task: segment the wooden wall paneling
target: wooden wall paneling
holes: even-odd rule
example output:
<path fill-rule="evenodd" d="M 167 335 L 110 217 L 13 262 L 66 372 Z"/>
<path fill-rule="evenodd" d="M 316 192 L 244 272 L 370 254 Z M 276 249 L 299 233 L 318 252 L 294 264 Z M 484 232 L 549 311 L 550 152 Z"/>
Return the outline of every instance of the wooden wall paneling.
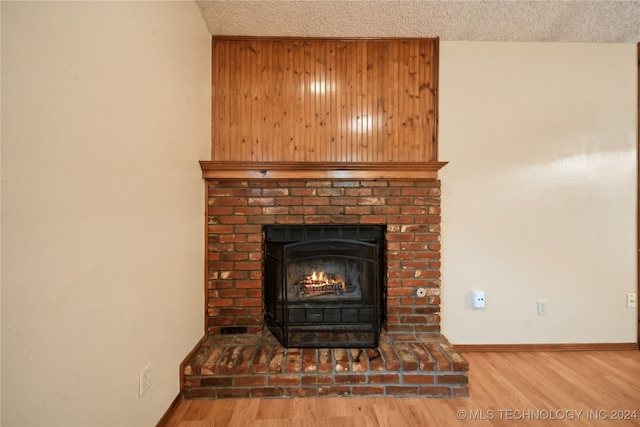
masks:
<path fill-rule="evenodd" d="M 292 130 L 290 138 L 291 143 L 286 151 L 282 154 L 293 154 L 292 160 L 298 162 L 303 160 L 297 148 L 302 145 L 302 131 L 304 128 L 304 105 L 303 101 L 304 93 L 304 54 L 299 42 L 290 47 L 292 53 L 291 57 L 291 61 L 288 65 L 293 68 L 294 72 L 289 76 L 292 80 L 289 85 L 292 94 L 294 98 L 294 109 L 290 111 L 292 122 Z"/>
<path fill-rule="evenodd" d="M 272 99 L 272 91 L 273 93 L 275 83 L 273 81 L 262 86 L 262 97 L 259 104 L 261 124 L 263 129 L 267 129 L 269 118 L 267 113 L 271 107 Z M 261 68 L 259 71 L 262 75 L 269 74 L 274 75 L 272 64 L 273 54 L 272 52 L 273 44 L 265 44 L 261 47 L 262 61 Z M 261 138 L 260 143 L 262 158 L 265 161 L 271 161 L 272 149 L 267 141 Z M 274 116 L 271 122 L 275 123 L 276 117 Z M 274 132 L 273 124 L 270 133 Z M 256 153 L 256 159 L 258 159 L 258 153 Z"/>
<path fill-rule="evenodd" d="M 399 109 L 399 94 L 398 87 L 400 83 L 399 77 L 400 75 L 400 64 L 399 60 L 400 56 L 399 44 L 396 42 L 391 44 L 390 49 L 389 67 L 390 75 L 388 89 L 389 106 L 386 118 L 389 124 L 389 129 L 385 146 L 389 146 L 389 156 L 385 161 L 392 161 L 398 158 L 398 117 L 393 116 Z"/>
<path fill-rule="evenodd" d="M 367 154 L 366 162 L 371 162 L 373 158 L 373 153 L 378 153 L 378 127 L 377 118 L 378 114 L 377 101 L 378 97 L 377 90 L 377 69 L 376 56 L 374 52 L 376 43 L 369 43 L 365 45 L 366 58 L 365 71 L 365 92 L 368 97 L 368 102 L 366 102 L 367 110 L 367 117 L 368 141 L 366 142 Z"/>
<path fill-rule="evenodd" d="M 252 46 L 248 44 L 240 50 L 239 61 L 241 88 L 241 101 L 239 107 L 241 114 L 238 124 L 241 144 L 240 156 L 244 159 L 251 160 L 251 147 L 253 143 L 253 136 L 259 126 L 253 119 L 254 97 L 253 89 L 255 85 L 251 84 L 252 78 L 257 77 L 253 72 L 253 65 L 256 58 L 252 53 Z"/>
<path fill-rule="evenodd" d="M 334 162 L 332 153 L 333 149 L 330 132 L 331 126 L 331 96 L 332 92 L 331 75 L 331 47 L 328 42 L 323 42 L 322 47 L 323 53 L 317 63 L 320 65 L 320 72 L 319 85 L 321 89 L 322 96 L 320 98 L 320 110 L 319 123 L 321 131 L 321 138 L 323 151 L 323 155 L 317 157 L 327 159 Z"/>
<path fill-rule="evenodd" d="M 349 43 L 350 51 L 350 71 L 349 69 L 350 83 L 348 89 L 350 96 L 348 103 L 350 109 L 344 119 L 348 122 L 347 135 L 350 141 L 347 154 L 349 157 L 349 161 L 356 162 L 361 161 L 360 153 L 361 143 L 361 107 L 358 96 L 360 92 L 361 80 L 361 66 L 362 58 L 359 43 Z"/>
<path fill-rule="evenodd" d="M 293 116 L 291 112 L 294 108 L 294 99 L 286 97 L 285 94 L 292 92 L 290 73 L 293 71 L 290 66 L 293 56 L 291 46 L 281 42 L 281 51 L 282 57 L 277 59 L 280 64 L 279 72 L 280 77 L 277 81 L 280 85 L 281 91 L 278 95 L 278 102 L 275 103 L 278 109 L 276 113 L 280 116 L 281 120 L 280 125 L 280 140 L 276 142 L 280 144 L 279 150 L 273 154 L 276 161 L 283 153 L 293 149 L 292 128 L 293 130 Z"/>
<path fill-rule="evenodd" d="M 390 121 L 388 116 L 390 105 L 390 98 L 391 88 L 390 83 L 392 82 L 390 69 L 391 47 L 389 44 L 385 44 L 379 51 L 377 59 L 377 67 L 379 78 L 378 96 L 379 96 L 378 104 L 379 124 L 378 134 L 379 138 L 379 157 L 380 161 L 390 161 L 391 157 L 388 136 L 390 129 Z"/>
<path fill-rule="evenodd" d="M 359 67 L 360 63 L 359 52 L 359 47 L 357 43 L 350 44 L 352 53 L 350 59 L 351 68 L 350 69 L 350 75 L 351 83 L 349 92 L 350 98 L 349 102 L 350 110 L 348 114 L 345 118 L 348 122 L 348 126 L 347 133 L 350 137 L 350 146 L 348 150 L 351 156 L 350 161 L 357 162 L 359 158 L 358 147 L 360 140 L 360 128 L 358 98 L 359 76 Z"/>
<path fill-rule="evenodd" d="M 429 157 L 434 160 L 437 159 L 437 132 L 438 128 L 436 112 L 438 107 L 438 53 L 438 44 L 433 44 L 426 55 L 425 61 L 428 61 L 429 68 L 429 82 L 425 83 L 425 90 L 428 95 L 430 95 L 429 100 L 428 119 L 429 117 L 428 125 L 433 131 L 429 136 L 430 140 L 428 141 L 430 149 Z"/>
<path fill-rule="evenodd" d="M 383 144 L 381 144 L 381 132 L 383 123 L 380 118 L 382 112 L 380 107 L 381 93 L 384 87 L 384 82 L 381 78 L 382 74 L 379 65 L 379 57 L 384 56 L 384 46 L 379 43 L 370 43 L 366 46 L 367 52 L 366 80 L 367 82 L 366 90 L 368 95 L 368 109 L 370 128 L 368 145 L 370 156 L 367 161 L 371 162 L 375 161 L 383 156 Z"/>
<path fill-rule="evenodd" d="M 247 56 L 247 48 L 246 44 L 237 50 L 232 49 L 231 52 L 235 52 L 234 62 L 238 71 L 232 74 L 235 80 L 237 86 L 236 105 L 235 113 L 232 113 L 233 117 L 232 122 L 234 126 L 236 146 L 229 146 L 230 150 L 236 148 L 238 158 L 249 160 L 246 147 L 247 138 L 251 131 L 253 124 L 247 116 L 249 105 L 248 93 L 250 82 L 247 81 L 249 74 L 246 67 L 250 67 Z"/>
<path fill-rule="evenodd" d="M 378 43 L 370 43 L 365 46 L 367 59 L 366 70 L 366 92 L 369 98 L 367 105 L 367 121 L 370 126 L 369 130 L 368 153 L 367 162 L 371 162 L 375 158 L 373 153 L 381 153 L 381 148 L 379 145 L 379 121 L 378 123 L 379 111 L 378 103 L 379 95 L 379 90 L 378 88 L 381 83 L 379 79 L 377 56 L 375 50 L 382 51 L 382 46 Z"/>
<path fill-rule="evenodd" d="M 394 158 L 400 159 L 403 158 L 400 149 L 400 142 L 404 139 L 402 134 L 406 119 L 405 114 L 406 109 L 405 104 L 405 98 L 400 90 L 406 86 L 405 76 L 406 78 L 406 65 L 404 60 L 404 56 L 406 53 L 404 50 L 404 44 L 398 42 L 396 45 L 397 58 L 396 62 L 397 70 L 397 80 L 394 80 L 396 84 L 394 88 L 397 102 L 394 110 L 391 111 L 391 116 L 395 118 L 394 149 Z"/>
<path fill-rule="evenodd" d="M 344 119 L 348 122 L 347 133 L 349 140 L 348 154 L 350 162 L 358 162 L 359 123 L 358 116 L 358 97 L 357 99 L 359 65 L 358 54 L 358 47 L 357 43 L 349 43 L 352 52 L 350 56 L 350 73 L 349 100 L 348 104 L 350 108 L 347 116 Z"/>
<path fill-rule="evenodd" d="M 334 118 L 335 94 L 336 83 L 335 78 L 336 44 L 334 41 L 327 41 L 326 46 L 327 56 L 328 62 L 325 66 L 326 86 L 325 88 L 328 95 L 324 100 L 325 104 L 323 110 L 325 114 L 325 120 L 326 142 L 328 149 L 327 159 L 331 162 L 337 162 L 336 125 Z"/>
<path fill-rule="evenodd" d="M 251 160 L 249 145 L 252 141 L 254 129 L 256 124 L 252 119 L 252 89 L 254 85 L 250 83 L 253 76 L 252 71 L 253 58 L 250 54 L 250 46 L 246 45 L 239 51 L 239 64 L 241 88 L 241 102 L 239 106 L 240 112 L 240 116 L 237 128 L 239 132 L 241 147 L 240 155 L 242 159 Z"/>
<path fill-rule="evenodd" d="M 368 57 L 366 43 L 359 48 L 359 70 L 358 101 L 359 135 L 359 143 L 358 147 L 360 152 L 358 161 L 363 162 L 371 162 L 370 157 L 372 149 L 371 142 L 371 100 L 368 93 L 367 64 Z"/>
<path fill-rule="evenodd" d="M 330 39 L 290 39 L 214 38 L 212 46 L 212 161 L 243 162 L 437 162 L 436 130 L 437 126 L 437 40 L 429 39 L 340 40 Z"/>
<path fill-rule="evenodd" d="M 314 157 L 317 152 L 322 151 L 321 144 L 318 144 L 322 137 L 319 121 L 319 100 L 322 96 L 316 84 L 319 78 L 319 72 L 317 60 L 321 56 L 320 42 L 309 45 L 305 52 L 305 59 L 308 69 L 306 76 L 305 89 L 309 91 L 309 95 L 307 98 L 310 102 L 304 102 L 307 106 L 307 116 L 308 124 L 305 128 L 305 134 L 306 138 L 304 146 L 306 154 L 305 161 L 313 161 Z"/>
<path fill-rule="evenodd" d="M 304 59 L 305 66 L 304 71 L 304 81 L 302 89 L 302 101 L 304 108 L 304 126 L 302 130 L 304 136 L 302 141 L 301 148 L 303 152 L 302 161 L 307 162 L 312 161 L 312 149 L 316 146 L 318 138 L 320 137 L 315 120 L 314 101 L 317 95 L 311 87 L 314 78 L 313 59 L 317 54 L 317 43 L 312 43 L 308 44 L 305 42 L 302 52 Z"/>
<path fill-rule="evenodd" d="M 239 125 L 240 121 L 243 120 L 243 103 L 241 100 L 243 88 L 241 85 L 242 77 L 240 74 L 241 70 L 235 65 L 242 62 L 241 55 L 242 51 L 238 49 L 232 49 L 230 45 L 229 58 L 229 63 L 230 67 L 229 74 L 229 100 L 230 104 L 228 120 L 229 126 L 229 141 L 234 141 L 236 146 L 229 144 L 225 144 L 222 152 L 223 158 L 234 157 L 237 152 L 241 152 L 241 146 L 242 136 L 240 132 Z"/>
<path fill-rule="evenodd" d="M 323 42 L 320 41 L 311 46 L 310 55 L 307 53 L 307 60 L 309 64 L 309 71 L 308 75 L 309 79 L 307 86 L 310 96 L 313 102 L 309 103 L 309 120 L 312 125 L 306 128 L 307 136 L 307 157 L 306 161 L 315 161 L 316 158 L 322 158 L 327 159 L 326 154 L 325 139 L 326 135 L 323 131 L 322 120 L 324 113 L 322 109 L 322 101 L 325 97 L 323 74 L 324 60 L 324 55 Z"/>
<path fill-rule="evenodd" d="M 265 153 L 261 150 L 260 141 L 264 134 L 259 131 L 264 130 L 262 116 L 267 112 L 262 110 L 261 106 L 265 96 L 265 89 L 269 89 L 267 84 L 259 85 L 253 84 L 247 89 L 250 95 L 250 99 L 248 103 L 251 107 L 249 120 L 252 125 L 250 138 L 247 142 L 248 158 L 252 161 L 258 160 L 258 152 L 261 156 Z M 247 54 L 249 58 L 250 74 L 259 78 L 263 68 L 262 55 L 262 44 L 258 43 L 252 43 L 249 47 Z"/>
<path fill-rule="evenodd" d="M 323 41 L 319 41 L 312 52 L 315 54 L 308 57 L 310 69 L 308 87 L 313 101 L 310 106 L 311 110 L 309 113 L 313 125 L 311 129 L 316 135 L 315 139 L 309 138 L 309 161 L 313 161 L 317 158 L 323 158 L 328 159 L 326 143 L 326 135 L 324 132 L 323 119 L 325 112 L 323 108 L 323 101 L 325 98 L 325 87 L 326 81 L 324 75 L 324 60 L 326 53 L 324 49 Z"/>
<path fill-rule="evenodd" d="M 439 95 L 439 76 L 438 72 L 439 66 L 439 45 L 436 43 L 431 46 L 430 53 L 428 56 L 430 69 L 430 80 L 427 89 L 432 96 L 430 99 L 430 105 L 429 116 L 430 120 L 429 125 L 430 129 L 434 129 L 430 135 L 429 134 L 430 140 L 431 153 L 430 157 L 436 161 L 438 158 L 438 116 L 437 114 L 439 102 L 438 93 Z"/>
<path fill-rule="evenodd" d="M 416 112 L 420 127 L 424 129 L 429 129 L 429 113 L 431 105 L 431 98 L 426 85 L 429 85 L 430 69 L 427 54 L 424 44 L 420 43 L 417 47 L 416 52 L 416 60 L 418 69 L 418 75 L 419 79 L 415 88 L 419 104 L 418 109 Z M 416 142 L 420 151 L 420 158 L 431 158 L 431 144 L 427 134 L 423 133 L 421 140 Z"/>
<path fill-rule="evenodd" d="M 297 85 L 297 90 L 299 91 L 299 95 L 302 115 L 298 118 L 298 134 L 296 147 L 297 155 L 296 161 L 302 162 L 309 161 L 308 154 L 310 140 L 309 135 L 309 130 L 312 126 L 312 120 L 310 116 L 310 107 L 313 97 L 309 89 L 309 57 L 310 53 L 306 48 L 306 42 L 302 42 L 298 47 L 297 51 L 299 60 L 301 67 L 300 79 Z"/>
<path fill-rule="evenodd" d="M 284 128 L 287 119 L 286 108 L 284 104 L 284 94 L 287 89 L 286 83 L 284 77 L 284 64 L 288 54 L 284 44 L 280 41 L 274 41 L 272 51 L 272 62 L 273 66 L 272 71 L 275 76 L 272 86 L 272 93 L 273 97 L 269 107 L 273 109 L 273 127 L 274 131 L 271 135 L 272 140 L 269 145 L 272 149 L 267 161 L 274 161 L 278 160 L 278 154 L 284 151 L 287 138 Z"/>
<path fill-rule="evenodd" d="M 345 66 L 343 73 L 345 79 L 344 86 L 337 88 L 343 95 L 341 110 L 341 116 L 344 123 L 342 136 L 343 140 L 343 155 L 344 161 L 349 162 L 354 161 L 353 154 L 352 138 L 353 132 L 352 128 L 353 124 L 350 119 L 353 113 L 352 110 L 353 101 L 352 96 L 353 92 L 352 88 L 354 84 L 352 80 L 354 73 L 354 66 L 352 60 L 354 56 L 353 48 L 354 44 L 346 42 L 341 61 Z"/>
<path fill-rule="evenodd" d="M 228 106 L 226 90 L 229 86 L 228 82 L 222 74 L 224 70 L 228 70 L 228 65 L 223 63 L 223 58 L 226 51 L 223 42 L 219 40 L 213 39 L 212 44 L 212 82 L 211 86 L 212 102 L 212 115 L 211 128 L 212 142 L 211 146 L 212 154 L 212 159 L 218 159 L 222 157 L 218 151 L 224 146 L 221 142 L 229 138 L 225 131 L 229 128 L 226 124 L 227 120 L 224 113 L 226 104 Z"/>
<path fill-rule="evenodd" d="M 363 125 L 362 96 L 364 92 L 363 84 L 362 67 L 363 55 L 361 43 L 355 43 L 356 53 L 353 64 L 354 82 L 352 98 L 353 98 L 353 111 L 351 117 L 353 131 L 352 132 L 355 137 L 352 143 L 354 157 L 353 161 L 358 162 L 362 162 L 363 139 L 362 141 Z"/>
<path fill-rule="evenodd" d="M 366 162 L 372 162 L 376 157 L 376 153 L 378 153 L 377 136 L 376 118 L 377 112 L 377 92 L 375 70 L 375 65 L 376 49 L 381 44 L 375 42 L 363 43 L 361 50 L 363 54 L 362 69 L 362 82 L 360 98 L 362 103 L 362 147 L 363 153 L 361 161 Z"/>
<path fill-rule="evenodd" d="M 406 63 L 407 71 L 407 83 L 405 91 L 408 107 L 406 112 L 408 125 L 405 128 L 405 139 L 406 137 L 410 148 L 409 152 L 414 154 L 416 158 L 420 158 L 419 142 L 419 138 L 422 133 L 415 130 L 419 127 L 419 119 L 420 115 L 418 110 L 419 100 L 417 97 L 417 73 L 418 73 L 416 56 L 417 58 L 416 43 L 406 43 L 407 53 Z"/>
<path fill-rule="evenodd" d="M 218 75 L 220 66 L 218 58 L 220 52 L 219 41 L 214 38 L 212 41 L 212 46 L 211 67 L 212 71 L 211 94 L 211 101 L 212 99 L 211 107 L 212 117 L 210 126 L 211 136 L 211 158 L 213 159 L 218 158 L 217 151 L 220 145 L 215 139 L 216 131 L 219 126 L 223 126 L 220 124 L 220 116 L 216 113 L 218 110 L 216 103 L 220 103 L 222 99 L 222 94 L 220 85 L 215 83 L 220 80 Z"/>
<path fill-rule="evenodd" d="M 273 94 L 275 91 L 275 79 L 267 84 L 262 85 L 261 98 L 259 104 L 260 117 L 262 129 L 269 129 L 269 122 L 271 123 L 269 132 L 274 135 L 275 129 L 275 124 L 277 117 L 274 113 L 270 120 L 268 112 L 274 103 L 273 98 Z M 275 76 L 273 65 L 273 44 L 263 44 L 261 47 L 261 63 L 257 70 L 261 76 L 268 75 Z M 263 135 L 259 135 L 259 141 L 260 151 L 256 153 L 256 162 L 260 159 L 264 159 L 264 161 L 270 161 L 273 151 L 272 145 L 274 141 L 269 142 L 265 137 L 266 131 Z"/>
<path fill-rule="evenodd" d="M 349 84 L 349 73 L 350 61 L 348 44 L 344 43 L 339 43 L 336 60 L 337 80 L 338 85 L 335 90 L 337 99 L 335 107 L 336 109 L 334 115 L 339 120 L 338 148 L 339 162 L 346 162 L 350 161 L 349 155 L 348 130 L 348 124 L 345 118 L 348 112 L 347 107 L 349 101 L 347 96 L 349 92 L 338 88 L 346 89 Z"/>
<path fill-rule="evenodd" d="M 259 85 L 253 83 L 245 85 L 245 119 L 249 126 L 241 125 L 244 131 L 245 136 L 244 145 L 244 158 L 255 161 L 260 140 L 263 136 L 262 127 L 262 123 L 260 119 L 261 113 L 259 106 L 263 98 L 263 88 L 268 85 Z M 243 60 L 243 70 L 245 70 L 245 78 L 251 82 L 260 81 L 261 79 L 259 70 L 262 70 L 261 55 L 261 46 L 256 43 L 252 42 L 248 44 Z M 260 152 L 261 157 L 264 154 Z"/>
<path fill-rule="evenodd" d="M 251 132 L 250 138 L 247 142 L 248 158 L 252 161 L 261 160 L 264 153 L 261 148 L 260 143 L 265 134 L 262 117 L 267 112 L 261 108 L 265 94 L 265 90 L 270 86 L 266 84 L 259 85 L 255 84 L 250 84 L 248 90 L 250 98 L 248 104 L 251 106 L 249 119 L 252 126 L 250 126 Z M 262 80 L 261 76 L 263 68 L 262 48 L 264 44 L 258 43 L 251 43 L 247 55 L 249 58 L 250 73 L 252 81 L 254 76 L 257 80 Z M 260 160 L 256 157 L 260 154 Z"/>
<path fill-rule="evenodd" d="M 408 82 L 408 58 L 409 50 L 407 44 L 400 42 L 399 45 L 399 88 L 398 86 L 399 102 L 398 108 L 393 114 L 397 114 L 400 121 L 398 128 L 397 143 L 399 149 L 402 141 L 408 152 L 412 141 L 406 140 L 406 130 L 409 123 L 409 107 L 407 98 Z M 406 151 L 398 151 L 398 159 L 405 160 Z"/>
<path fill-rule="evenodd" d="M 241 62 L 241 49 L 230 49 L 229 54 L 229 81 L 228 96 L 229 108 L 227 120 L 229 128 L 229 140 L 219 140 L 225 143 L 221 151 L 222 159 L 238 159 L 230 149 L 232 146 L 231 141 L 236 144 L 236 147 L 240 147 L 242 139 L 242 135 L 240 134 L 238 125 L 242 117 L 241 101 L 242 91 L 240 71 L 236 65 Z M 227 42 L 227 46 L 231 43 Z"/>
<path fill-rule="evenodd" d="M 415 48 L 415 56 L 412 54 L 412 60 L 415 61 L 416 71 L 416 78 L 412 87 L 413 91 L 412 96 L 417 105 L 413 112 L 414 120 L 420 128 L 426 129 L 428 127 L 429 95 L 425 90 L 425 84 L 428 84 L 429 68 L 426 59 L 423 55 L 422 44 L 418 44 Z M 426 140 L 427 134 L 423 132 L 419 140 L 413 142 L 421 158 L 429 157 L 429 141 Z"/>

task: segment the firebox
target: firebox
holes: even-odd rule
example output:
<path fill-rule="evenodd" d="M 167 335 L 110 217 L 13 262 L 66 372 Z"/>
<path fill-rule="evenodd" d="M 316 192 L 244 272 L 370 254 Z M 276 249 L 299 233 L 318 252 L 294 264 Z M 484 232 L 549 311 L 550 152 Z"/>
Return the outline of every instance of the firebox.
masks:
<path fill-rule="evenodd" d="M 294 225 L 290 226 L 265 226 L 265 256 L 264 287 L 265 323 L 284 347 L 377 347 L 381 328 L 384 320 L 384 267 L 384 241 L 385 225 Z"/>

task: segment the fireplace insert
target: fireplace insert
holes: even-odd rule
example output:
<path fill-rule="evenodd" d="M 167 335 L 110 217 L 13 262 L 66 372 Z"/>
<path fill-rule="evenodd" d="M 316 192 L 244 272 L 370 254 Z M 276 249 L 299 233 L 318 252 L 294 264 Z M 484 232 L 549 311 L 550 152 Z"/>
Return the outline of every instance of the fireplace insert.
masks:
<path fill-rule="evenodd" d="M 384 320 L 384 239 L 385 225 L 294 225 L 290 226 L 265 226 L 265 259 L 264 284 L 265 324 L 285 347 L 377 347 L 381 328 Z"/>

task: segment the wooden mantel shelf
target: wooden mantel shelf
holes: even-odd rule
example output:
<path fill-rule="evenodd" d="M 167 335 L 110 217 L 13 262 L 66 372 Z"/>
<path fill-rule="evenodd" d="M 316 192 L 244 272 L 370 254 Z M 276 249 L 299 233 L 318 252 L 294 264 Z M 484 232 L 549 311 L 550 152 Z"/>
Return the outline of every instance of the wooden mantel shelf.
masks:
<path fill-rule="evenodd" d="M 378 163 L 371 162 L 363 163 L 347 163 L 287 162 L 234 162 L 200 161 L 203 179 L 321 179 L 344 180 L 408 179 L 413 180 L 436 179 L 438 171 L 448 163 L 446 162 L 412 162 Z"/>

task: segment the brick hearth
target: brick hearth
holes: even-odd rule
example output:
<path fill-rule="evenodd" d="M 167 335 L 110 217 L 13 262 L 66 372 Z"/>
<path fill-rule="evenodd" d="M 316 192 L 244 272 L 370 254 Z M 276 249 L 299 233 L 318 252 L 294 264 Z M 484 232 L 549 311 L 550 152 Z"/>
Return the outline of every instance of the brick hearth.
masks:
<path fill-rule="evenodd" d="M 184 378 L 183 396 L 187 398 L 292 397 L 351 395 L 449 397 L 468 395 L 467 362 L 440 333 L 383 333 L 378 349 L 285 349 L 268 331 L 263 334 L 225 335 L 212 335 L 207 337 L 199 348 L 183 366 Z"/>

